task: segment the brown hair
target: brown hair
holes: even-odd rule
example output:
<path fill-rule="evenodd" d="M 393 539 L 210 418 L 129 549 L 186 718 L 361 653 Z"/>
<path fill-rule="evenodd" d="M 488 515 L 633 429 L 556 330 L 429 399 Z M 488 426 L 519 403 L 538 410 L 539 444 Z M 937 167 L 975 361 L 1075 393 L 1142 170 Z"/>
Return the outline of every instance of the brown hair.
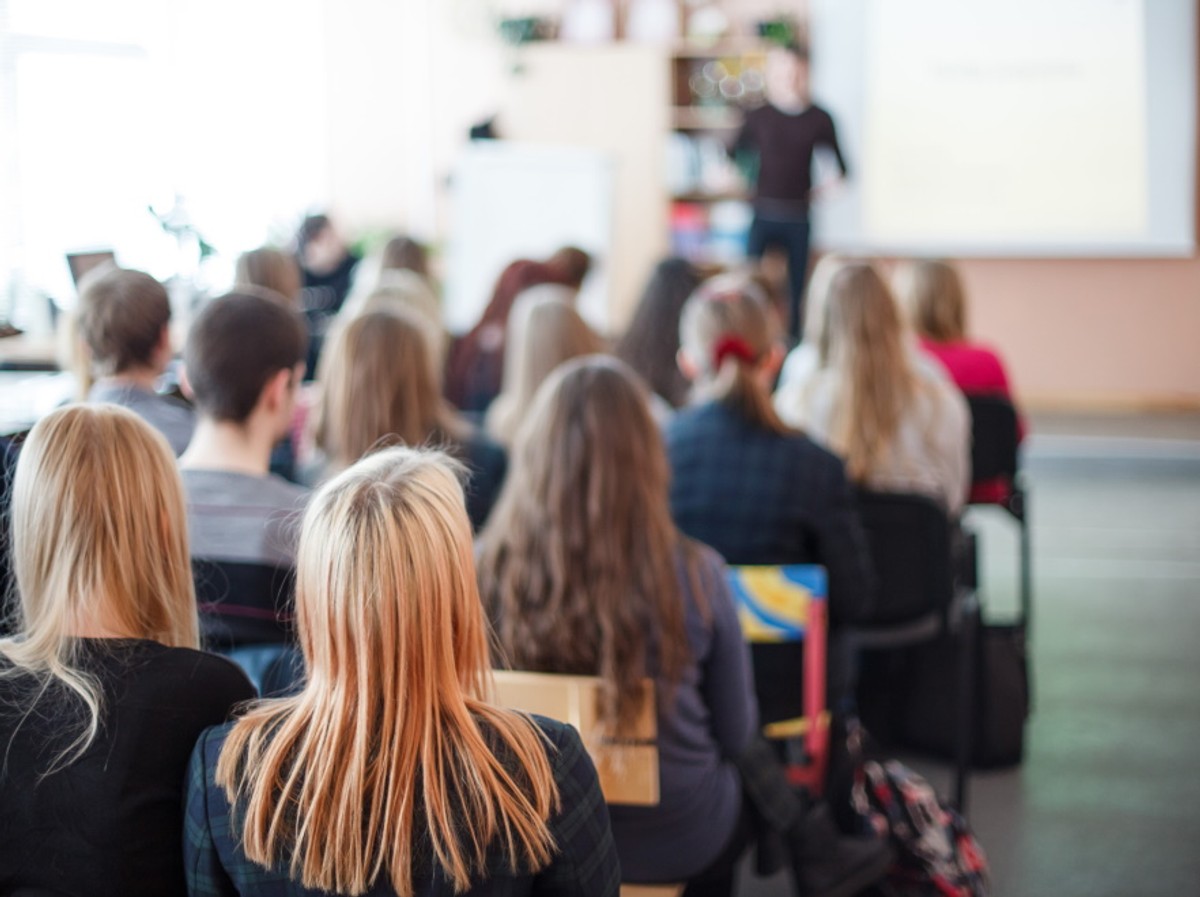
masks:
<path fill-rule="evenodd" d="M 254 286 L 272 290 L 290 302 L 298 305 L 302 284 L 302 277 L 300 269 L 294 257 L 278 249 L 271 247 L 262 247 L 243 253 L 237 260 L 235 272 L 235 282 L 237 286 Z"/>
<path fill-rule="evenodd" d="M 337 328 L 321 356 L 318 371 L 320 394 L 313 419 L 315 441 L 335 471 L 348 466 L 389 438 L 413 446 L 465 439 L 469 429 L 443 400 L 431 361 L 427 321 L 408 309 L 393 307 L 361 314 Z"/>
<path fill-rule="evenodd" d="M 677 355 L 680 347 L 679 328 L 680 316 L 685 302 L 700 284 L 701 278 L 690 262 L 682 258 L 668 258 L 657 265 L 645 287 L 638 305 L 623 335 L 615 348 L 615 354 L 642 376 L 652 390 L 676 408 L 686 403 L 689 385 L 678 366 Z"/>
<path fill-rule="evenodd" d="M 281 370 L 290 371 L 305 360 L 307 348 L 306 328 L 300 315 L 279 302 L 257 294 L 234 292 L 211 301 L 196 318 L 189 333 L 184 355 L 186 371 L 196 405 L 205 415 L 218 421 L 245 422 L 255 408 L 268 381 Z M 247 350 L 247 340 L 253 340 L 253 350 Z"/>
<path fill-rule="evenodd" d="M 917 260 L 902 266 L 897 273 L 895 283 L 897 294 L 918 334 L 934 342 L 946 343 L 964 340 L 967 332 L 966 304 L 962 282 L 955 268 L 947 262 L 936 260 Z"/>
<path fill-rule="evenodd" d="M 308 675 L 301 694 L 258 704 L 236 723 L 222 748 L 215 780 L 239 809 L 234 832 L 250 860 L 271 868 L 285 857 L 290 877 L 308 889 L 360 896 L 385 875 L 398 895 L 412 895 L 423 839 L 458 894 L 486 875 L 493 848 L 510 869 L 542 869 L 556 848 L 546 823 L 560 801 L 542 737 L 530 718 L 489 705 L 488 632 L 473 572 L 473 545 L 456 464 L 441 454 L 392 447 L 362 460 L 320 488 L 307 507 L 300 537 L 296 591 L 297 632 Z"/>
<path fill-rule="evenodd" d="M 90 367 L 101 376 L 117 375 L 133 368 L 149 366 L 172 315 L 168 295 L 162 284 L 144 272 L 108 267 L 87 275 L 81 285 L 78 310 L 78 331 L 90 357 Z"/>
<path fill-rule="evenodd" d="M 480 581 L 485 604 L 493 615 L 505 660 L 518 669 L 590 675 L 603 679 L 601 721 L 611 733 L 627 732 L 644 698 L 639 681 L 648 674 L 659 674 L 669 688 L 678 682 L 689 660 L 679 565 L 694 575 L 694 551 L 673 525 L 668 504 L 668 463 L 658 428 L 652 419 L 643 387 L 623 362 L 591 356 L 564 364 L 544 383 L 517 438 L 502 494 L 481 536 Z M 657 656 L 658 670 L 648 670 L 647 653 Z"/>
<path fill-rule="evenodd" d="M 395 236 L 388 240 L 382 249 L 380 264 L 382 271 L 395 270 L 411 270 L 425 278 L 429 277 L 429 269 L 428 250 L 424 245 L 407 236 Z"/>
<path fill-rule="evenodd" d="M 490 435 L 504 445 L 510 444 L 540 385 L 560 364 L 570 359 L 603 351 L 605 343 L 591 330 L 572 304 L 573 293 L 565 286 L 542 285 L 527 290 L 514 305 L 508 328 L 508 345 L 506 349 L 501 393 L 488 409 L 484 424 Z"/>
<path fill-rule="evenodd" d="M 699 371 L 693 393 L 695 399 L 714 401 L 733 408 L 755 425 L 777 433 L 793 432 L 780 419 L 772 404 L 769 390 L 756 378 L 756 370 L 776 344 L 777 328 L 762 290 L 750 280 L 740 275 L 722 275 L 705 282 L 686 302 L 680 321 L 680 346 Z"/>

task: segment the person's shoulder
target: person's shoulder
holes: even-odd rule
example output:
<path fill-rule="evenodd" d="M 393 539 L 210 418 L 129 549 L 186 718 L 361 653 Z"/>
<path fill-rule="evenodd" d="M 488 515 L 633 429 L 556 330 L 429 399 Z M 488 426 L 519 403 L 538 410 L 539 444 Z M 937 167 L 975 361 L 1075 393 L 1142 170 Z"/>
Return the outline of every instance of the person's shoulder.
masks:
<path fill-rule="evenodd" d="M 179 682 L 202 685 L 207 692 L 234 702 L 254 698 L 256 693 L 248 678 L 239 666 L 226 657 L 191 648 L 156 645 L 148 651 L 147 668 L 152 675 L 174 679 Z"/>

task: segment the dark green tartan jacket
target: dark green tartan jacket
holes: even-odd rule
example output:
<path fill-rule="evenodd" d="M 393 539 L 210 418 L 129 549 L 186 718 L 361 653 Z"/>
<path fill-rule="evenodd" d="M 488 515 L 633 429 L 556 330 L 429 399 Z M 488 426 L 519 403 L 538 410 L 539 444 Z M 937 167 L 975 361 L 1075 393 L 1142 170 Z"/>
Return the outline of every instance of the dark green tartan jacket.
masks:
<path fill-rule="evenodd" d="M 570 726 L 540 717 L 533 717 L 549 741 L 547 748 L 562 807 L 548 822 L 558 850 L 549 866 L 535 873 L 510 871 L 499 855 L 489 865 L 489 873 L 466 892 L 469 897 L 525 897 L 618 897 L 621 871 L 595 769 L 576 731 Z M 233 724 L 206 729 L 191 757 L 185 799 L 184 856 L 188 893 L 194 897 L 327 897 L 326 893 L 307 889 L 287 877 L 286 865 L 268 870 L 250 861 L 241 850 L 225 791 L 213 782 L 219 752 Z M 454 897 L 454 888 L 445 873 L 435 865 L 414 874 L 414 897 Z M 365 897 L 390 897 L 396 893 L 384 875 Z"/>

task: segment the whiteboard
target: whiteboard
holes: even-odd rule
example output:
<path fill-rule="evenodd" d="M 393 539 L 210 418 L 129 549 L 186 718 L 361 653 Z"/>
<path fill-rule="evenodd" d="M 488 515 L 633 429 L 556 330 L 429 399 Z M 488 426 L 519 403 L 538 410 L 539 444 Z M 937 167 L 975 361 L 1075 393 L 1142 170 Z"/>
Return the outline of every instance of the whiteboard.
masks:
<path fill-rule="evenodd" d="M 579 311 L 597 330 L 607 330 L 609 302 L 609 262 L 613 237 L 613 196 L 615 168 L 611 155 L 594 149 L 539 145 L 500 141 L 474 141 L 464 151 L 453 173 L 450 191 L 453 217 L 447 254 L 444 318 L 450 332 L 461 333 L 475 325 L 487 304 L 499 274 L 512 261 L 522 258 L 543 260 L 563 246 L 576 246 L 590 254 L 594 262 L 579 298 Z"/>

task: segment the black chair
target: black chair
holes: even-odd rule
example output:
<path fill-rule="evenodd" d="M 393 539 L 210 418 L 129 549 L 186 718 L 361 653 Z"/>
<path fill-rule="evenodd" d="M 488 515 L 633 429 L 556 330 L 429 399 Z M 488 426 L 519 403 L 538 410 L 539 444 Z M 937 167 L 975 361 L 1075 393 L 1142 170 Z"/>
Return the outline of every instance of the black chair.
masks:
<path fill-rule="evenodd" d="M 1019 529 L 1020 581 L 1019 589 L 1021 616 L 1028 634 L 1031 619 L 1032 599 L 1031 547 L 1029 530 L 1027 496 L 1018 463 L 1019 419 L 1012 403 L 1003 397 L 967 396 L 972 418 L 972 490 L 971 503 L 993 505 L 1003 508 L 1016 520 Z"/>
<path fill-rule="evenodd" d="M 973 691 L 974 637 L 970 624 L 975 596 L 957 560 L 962 554 L 956 530 L 939 504 L 923 495 L 859 491 L 858 506 L 879 585 L 877 602 L 870 619 L 853 627 L 851 638 L 864 659 L 871 655 L 897 652 L 930 642 L 964 627 L 959 643 L 955 724 L 955 803 L 965 815 L 969 769 Z M 860 687 L 860 704 L 866 705 L 870 697 Z"/>
<path fill-rule="evenodd" d="M 293 568 L 254 563 L 192 558 L 192 569 L 199 614 L 202 645 L 208 650 L 226 655 L 241 665 L 256 687 L 260 689 L 264 671 L 292 641 L 294 574 Z"/>

